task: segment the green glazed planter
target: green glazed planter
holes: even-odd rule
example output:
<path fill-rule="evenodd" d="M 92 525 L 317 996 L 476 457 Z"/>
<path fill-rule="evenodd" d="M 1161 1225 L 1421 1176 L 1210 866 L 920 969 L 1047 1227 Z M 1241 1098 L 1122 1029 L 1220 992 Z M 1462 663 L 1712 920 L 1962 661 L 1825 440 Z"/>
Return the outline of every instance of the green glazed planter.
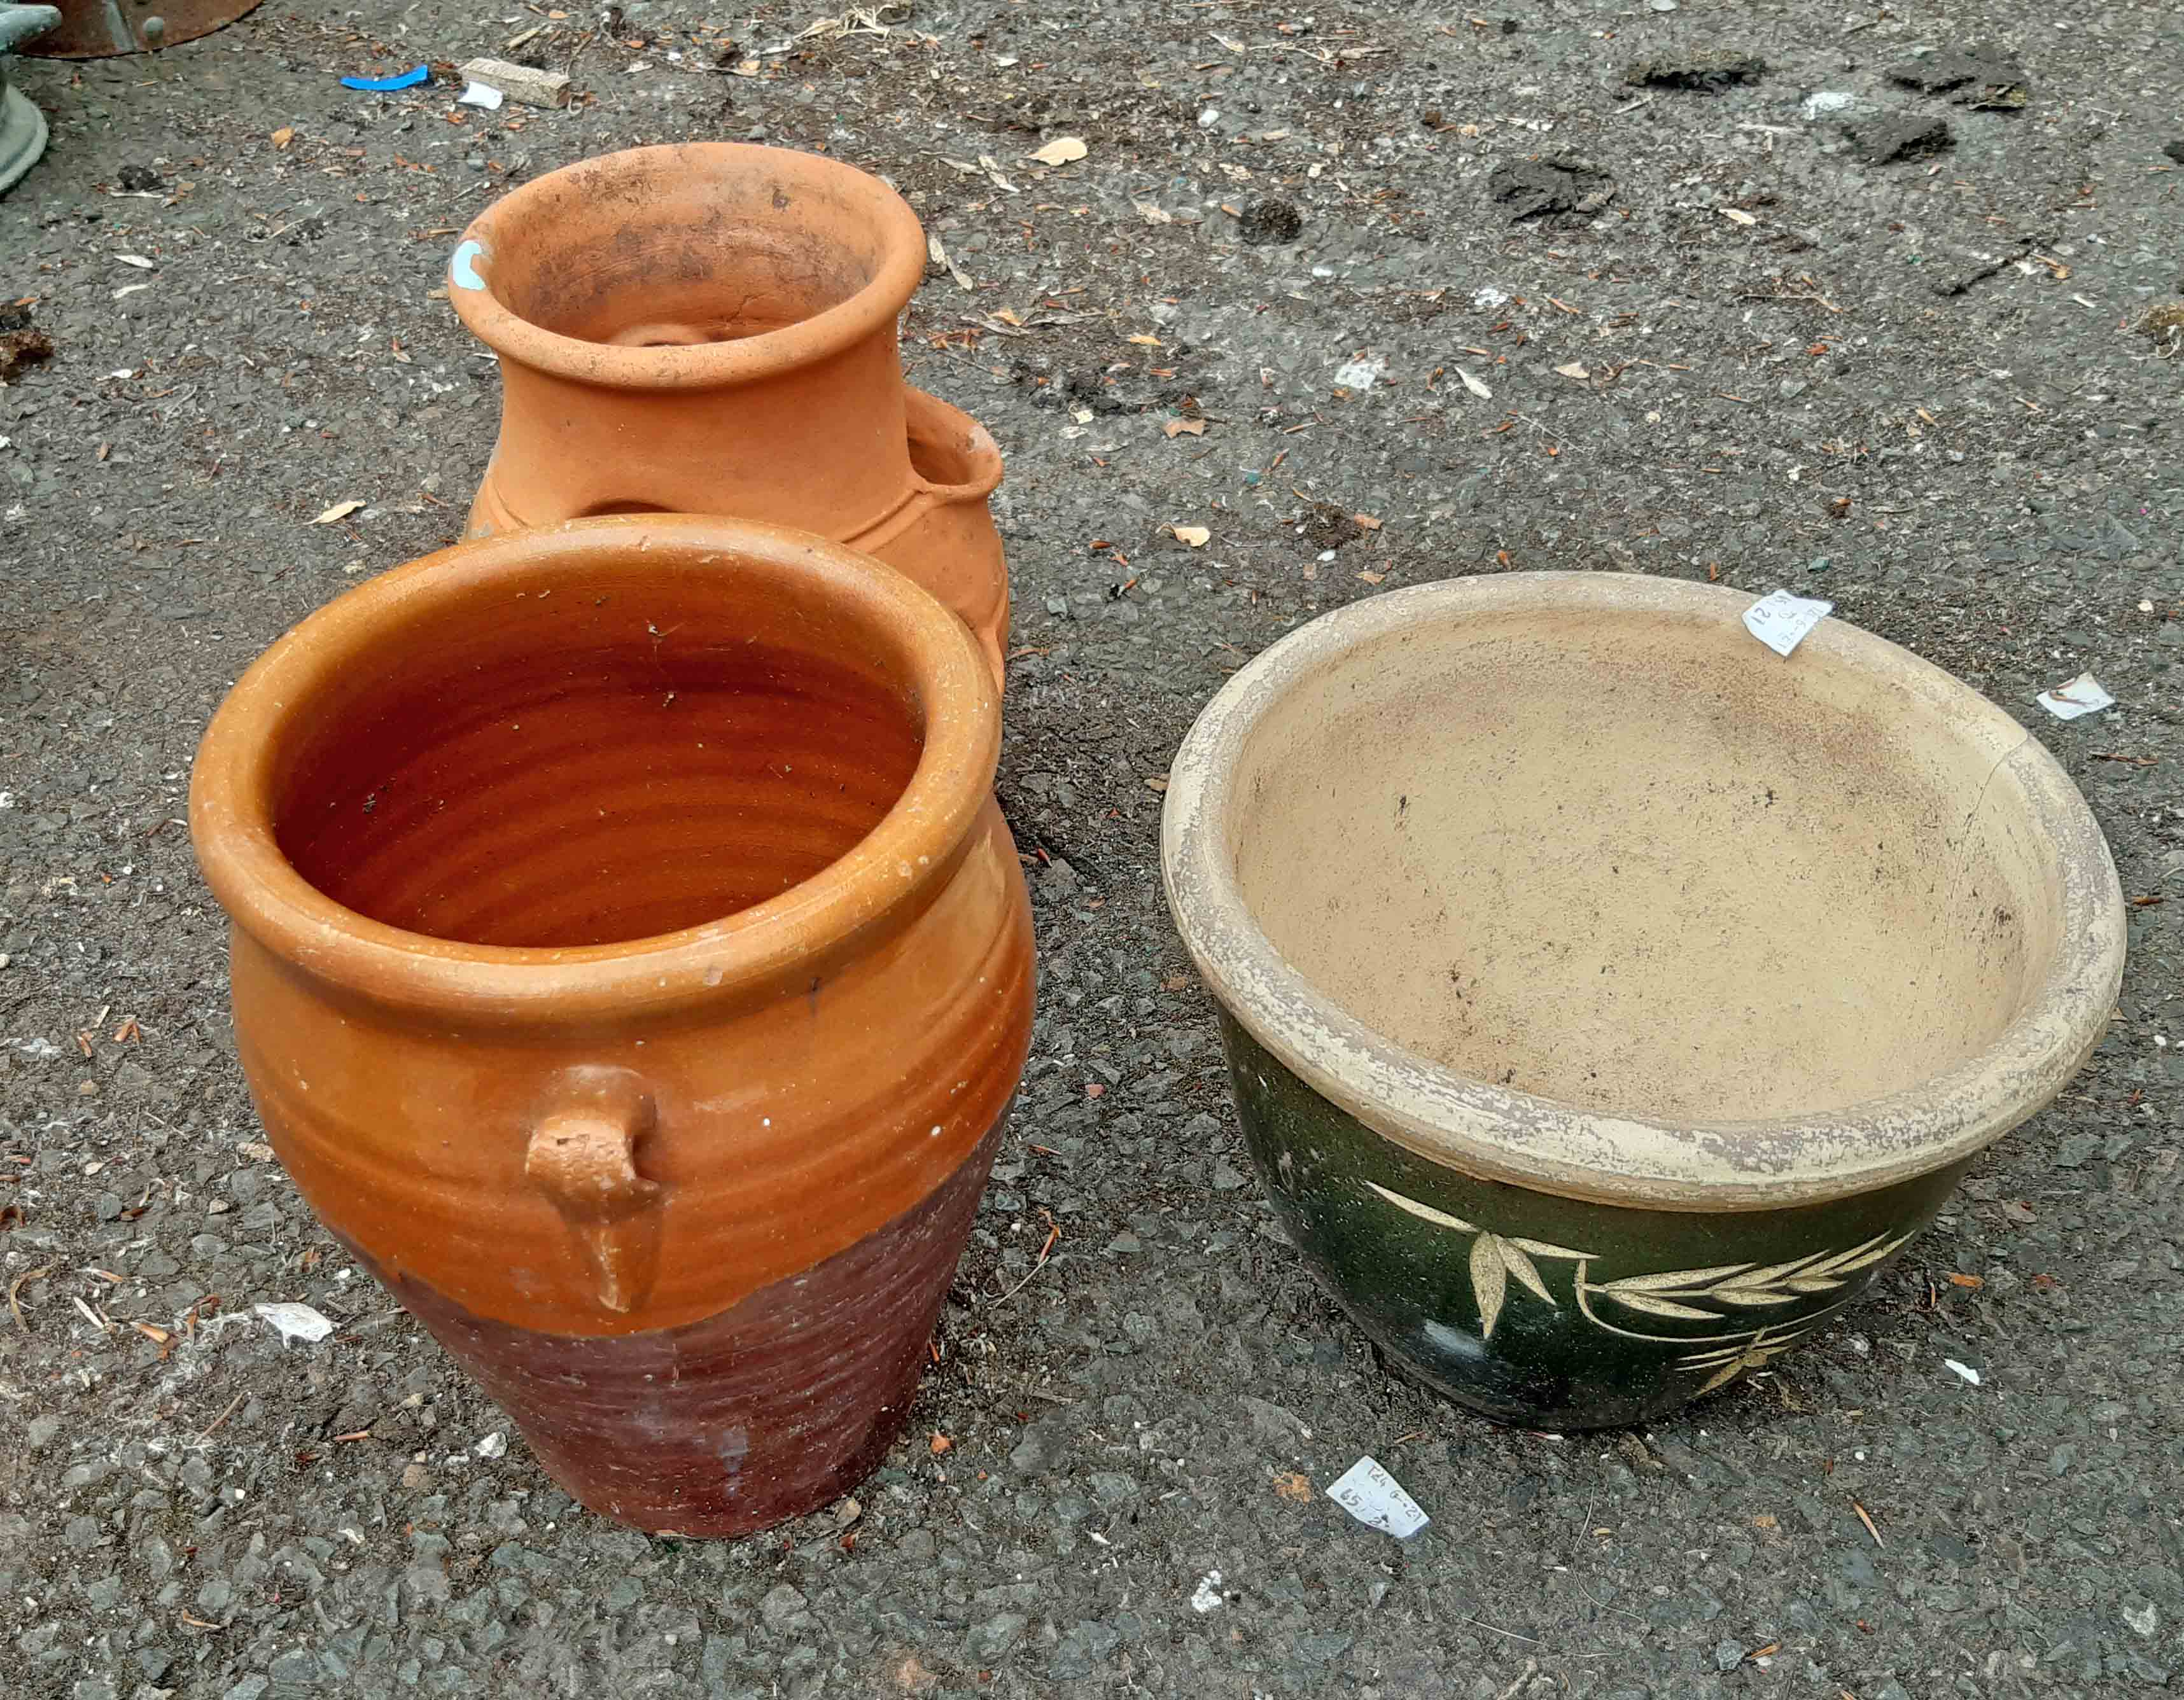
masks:
<path fill-rule="evenodd" d="M 1401 1367 L 1458 1401 L 1507 1423 L 1574 1430 L 1649 1420 L 1762 1366 L 1838 1318 L 1940 1208 L 1980 1150 L 2049 1103 L 2099 1040 L 2123 969 L 2124 907 L 2104 841 L 2076 789 L 2035 738 L 1985 699 L 1891 643 L 1830 620 L 1781 658 L 1746 633 L 1747 592 L 1619 575 L 1536 574 L 1450 581 L 1354 603 L 1292 633 L 1238 674 L 1202 714 L 1173 765 L 1164 815 L 1163 869 L 1178 931 L 1217 1000 L 1238 1108 L 1256 1164 L 1290 1236 L 1343 1307 Z"/>

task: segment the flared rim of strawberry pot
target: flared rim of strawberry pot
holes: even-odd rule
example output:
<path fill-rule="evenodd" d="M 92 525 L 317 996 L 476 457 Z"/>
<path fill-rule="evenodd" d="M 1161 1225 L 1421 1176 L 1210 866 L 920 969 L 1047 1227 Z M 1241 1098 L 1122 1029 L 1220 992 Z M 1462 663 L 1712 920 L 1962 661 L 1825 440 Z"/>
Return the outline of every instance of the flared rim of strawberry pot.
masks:
<path fill-rule="evenodd" d="M 448 266 L 448 299 L 465 326 L 504 358 L 577 382 L 631 390 L 710 389 L 757 381 L 805 368 L 891 328 L 923 279 L 928 255 L 922 225 L 905 200 L 880 178 L 823 155 L 747 143 L 691 142 L 625 149 L 547 172 L 490 204 L 461 234 Z M 556 260 L 584 283 L 603 262 L 585 251 L 584 222 L 608 220 L 593 239 L 604 253 L 627 237 L 648 203 L 670 201 L 677 186 L 709 180 L 765 189 L 767 208 L 780 219 L 799 207 L 836 226 L 832 245 L 846 255 L 859 237 L 866 244 L 863 280 L 854 290 L 821 310 L 757 335 L 679 346 L 632 347 L 565 334 L 527 317 L 508 297 L 539 290 L 543 269 Z M 716 235 L 691 257 L 694 276 L 733 256 L 733 240 Z"/>
<path fill-rule="evenodd" d="M 813 535 L 716 516 L 601 517 L 457 544 L 366 581 L 314 613 L 270 647 L 236 684 L 204 734 L 192 774 L 190 808 L 192 842 L 208 885 L 237 925 L 293 969 L 386 1007 L 485 1025 L 627 1017 L 705 1006 L 775 992 L 923 910 L 955 876 L 989 799 L 1000 746 L 999 695 L 982 653 L 961 620 L 909 579 L 878 561 Z M 327 701 L 344 669 L 385 666 L 405 633 L 458 613 L 487 619 L 504 598 L 610 583 L 617 570 L 749 575 L 815 626 L 837 622 L 878 654 L 922 726 L 922 747 L 907 785 L 882 818 L 845 855 L 779 895 L 697 926 L 617 942 L 555 948 L 477 944 L 412 931 L 369 919 L 318 890 L 293 867 L 276 838 L 280 766 L 314 704 Z"/>
<path fill-rule="evenodd" d="M 1163 812 L 1162 864 L 1168 902 L 1184 942 L 1210 990 L 1245 1031 L 1311 1087 L 1368 1128 L 1424 1158 L 1480 1178 L 1598 1203 L 1698 1213 L 1817 1204 L 1924 1175 L 1964 1159 L 2048 1104 L 2099 1042 L 2121 979 L 2126 936 L 2121 895 L 2106 842 L 2082 795 L 2045 747 L 2012 717 L 1945 672 L 1886 640 L 1834 619 L 1823 622 L 1782 666 L 1851 670 L 1955 744 L 1947 754 L 1987 774 L 1975 812 L 2006 772 L 2032 842 L 2045 844 L 2056 920 L 2053 953 L 2008 1022 L 1981 1047 L 1908 1086 L 1810 1114 L 1739 1120 L 1670 1120 L 1596 1109 L 1470 1077 L 1394 1042 L 1322 991 L 1279 950 L 1254 918 L 1238 878 L 1239 764 L 1247 742 L 1279 706 L 1360 650 L 1420 628 L 1520 615 L 1633 618 L 1736 628 L 1754 595 L 1729 587 L 1621 574 L 1521 573 L 1450 580 L 1386 593 L 1325 614 L 1276 642 L 1236 674 L 1201 713 L 1172 764 Z"/>

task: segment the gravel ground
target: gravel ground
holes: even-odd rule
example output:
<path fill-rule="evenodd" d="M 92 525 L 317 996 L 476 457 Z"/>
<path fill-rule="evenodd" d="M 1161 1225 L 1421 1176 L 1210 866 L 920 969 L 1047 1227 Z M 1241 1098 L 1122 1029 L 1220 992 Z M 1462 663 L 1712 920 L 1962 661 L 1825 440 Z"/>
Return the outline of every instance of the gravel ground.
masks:
<path fill-rule="evenodd" d="M 1513 12 L 1149 0 L 927 5 L 827 33 L 813 9 L 707 15 L 688 0 L 480 14 L 443 0 L 297 10 L 276 0 L 237 27 L 150 58 L 24 63 L 17 79 L 53 118 L 53 153 L 0 206 L 1 283 L 55 347 L 0 397 L 0 1687 L 21 1700 L 339 1695 L 1677 1697 L 2135 1695 L 2184 1669 L 2179 1398 L 2184 969 L 2184 484 L 2175 345 L 2137 327 L 2183 292 L 2179 31 L 2169 0 L 1715 3 L 1526 0 Z M 1004 800 L 1033 869 L 1045 979 L 1034 1059 L 907 1442 L 850 1503 L 759 1540 L 698 1545 L 612 1529 L 546 1485 L 504 1422 L 318 1231 L 263 1143 L 231 1053 L 221 921 L 193 871 L 179 815 L 194 740 L 226 683 L 280 631 L 355 580 L 452 540 L 493 437 L 497 379 L 439 297 L 452 233 L 504 186 L 592 153 L 696 136 L 815 147 L 889 174 L 946 247 L 905 327 L 914 378 L 985 419 L 1011 456 L 1000 505 L 1018 599 Z M 1160 903 L 1154 778 L 1221 678 L 1296 622 L 1379 588 L 1514 566 L 1637 570 L 1815 592 L 2008 705 L 2059 753 L 2102 817 L 2134 908 L 2132 966 L 2109 1038 L 2059 1104 L 1999 1146 L 1871 1299 L 1814 1345 L 1652 1432 L 1562 1438 L 1493 1429 L 1390 1375 L 1311 1283 L 1248 1180 L 1210 1022 Z M 496 51 L 571 69 L 583 96 L 565 112 L 457 108 L 448 64 Z M 1435 1519 L 1407 1544 L 1357 1525 L 1320 1490 L 1364 1453 L 1386 1463 Z M 1952 90 L 1890 79 L 1916 51 L 2007 49 Z M 2064 725 L 2032 698 L 2090 667 L 2118 706 Z M 339 1324 L 322 1342 L 284 1342 L 250 1307 L 304 1301 Z M 337 86 L 425 58 L 434 84 L 393 97 Z M 1025 156 L 1063 135 L 1087 155 L 1052 169 Z"/>

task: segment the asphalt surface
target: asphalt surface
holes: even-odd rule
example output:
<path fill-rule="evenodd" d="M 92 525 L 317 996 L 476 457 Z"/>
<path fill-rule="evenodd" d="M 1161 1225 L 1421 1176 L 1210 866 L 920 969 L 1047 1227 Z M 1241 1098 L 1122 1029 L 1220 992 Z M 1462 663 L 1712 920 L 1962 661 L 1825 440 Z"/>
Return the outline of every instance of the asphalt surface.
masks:
<path fill-rule="evenodd" d="M 16 80 L 53 117 L 53 152 L 0 205 L 0 290 L 54 346 L 0 393 L 0 1688 L 21 1700 L 368 1695 L 1677 1697 L 2136 1695 L 2184 1669 L 2180 1074 L 2184 1072 L 2184 480 L 2175 340 L 2136 328 L 2184 293 L 2184 35 L 2169 3 L 1527 4 L 1509 12 L 1228 3 L 916 6 L 830 36 L 816 8 L 721 16 L 688 5 L 292 8 L 276 1 L 232 29 L 149 58 L 22 64 Z M 1003 800 L 1032 866 L 1045 977 L 1034 1056 L 907 1441 L 849 1505 L 740 1544 L 655 1541 L 606 1525 L 547 1486 L 504 1420 L 317 1229 L 262 1142 L 231 1052 L 223 934 L 178 824 L 194 741 L 227 682 L 279 631 L 352 582 L 452 540 L 492 441 L 498 381 L 437 293 L 452 235 L 485 199 L 524 177 L 616 146 L 698 136 L 817 147 L 892 176 L 947 251 L 905 326 L 912 376 L 984 419 L 1011 458 L 1000 503 L 1018 599 Z M 1248 1178 L 1210 1019 L 1162 909 L 1152 779 L 1223 676 L 1300 620 L 1381 588 L 1507 567 L 1636 570 L 1820 594 L 2016 712 L 2076 776 L 2109 835 L 2132 909 L 2133 960 L 2108 1041 L 2057 1106 L 1998 1145 L 1871 1298 L 1814 1344 L 1651 1432 L 1559 1439 L 1492 1428 L 1390 1375 L 1311 1283 Z M 457 108 L 449 65 L 481 53 L 536 54 L 584 92 L 566 112 Z M 1323 1490 L 1364 1453 L 1383 1461 L 1434 1519 L 1406 1543 L 1356 1524 Z M 1989 43 L 2017 56 L 1983 107 L 1890 80 L 1914 52 Z M 2117 706 L 2065 725 L 2033 698 L 2090 669 Z M 285 1342 L 251 1307 L 308 1303 L 338 1324 L 323 1342 Z M 424 60 L 433 84 L 391 97 L 339 86 Z M 1025 156 L 1063 135 L 1086 156 L 1052 169 Z"/>

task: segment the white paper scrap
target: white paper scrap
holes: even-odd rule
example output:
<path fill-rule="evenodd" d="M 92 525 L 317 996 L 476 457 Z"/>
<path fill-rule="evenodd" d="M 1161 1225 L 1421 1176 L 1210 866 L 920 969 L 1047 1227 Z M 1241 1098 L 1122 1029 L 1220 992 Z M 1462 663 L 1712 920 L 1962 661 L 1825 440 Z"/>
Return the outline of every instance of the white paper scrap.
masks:
<path fill-rule="evenodd" d="M 1362 1458 L 1327 1490 L 1328 1496 L 1346 1508 L 1359 1521 L 1400 1538 L 1408 1538 L 1426 1526 L 1429 1519 L 1408 1493 L 1369 1455 Z"/>
<path fill-rule="evenodd" d="M 260 1303 L 254 1306 L 254 1314 L 274 1326 L 286 1341 L 297 1338 L 310 1343 L 322 1341 L 334 1331 L 334 1323 L 309 1305 L 298 1303 Z"/>
<path fill-rule="evenodd" d="M 2088 671 L 2062 685 L 2038 694 L 2037 702 L 2053 715 L 2067 721 L 2114 706 L 2114 699 Z"/>
<path fill-rule="evenodd" d="M 1982 1379 L 1979 1370 L 1954 1358 L 1944 1358 L 1945 1367 L 1974 1386 L 1980 1386 Z"/>
<path fill-rule="evenodd" d="M 1748 631 L 1771 649 L 1786 658 L 1815 626 L 1834 609 L 1830 601 L 1798 597 L 1779 588 L 1752 606 L 1743 616 Z"/>
<path fill-rule="evenodd" d="M 504 92 L 493 86 L 473 81 L 468 82 L 462 93 L 457 97 L 458 103 L 489 110 L 498 110 L 504 104 Z"/>
<path fill-rule="evenodd" d="M 1201 1578 L 1190 1599 L 1191 1607 L 1196 1614 L 1206 1614 L 1221 1608 L 1226 1603 L 1222 1591 L 1223 1574 L 1218 1569 L 1213 1569 Z"/>

